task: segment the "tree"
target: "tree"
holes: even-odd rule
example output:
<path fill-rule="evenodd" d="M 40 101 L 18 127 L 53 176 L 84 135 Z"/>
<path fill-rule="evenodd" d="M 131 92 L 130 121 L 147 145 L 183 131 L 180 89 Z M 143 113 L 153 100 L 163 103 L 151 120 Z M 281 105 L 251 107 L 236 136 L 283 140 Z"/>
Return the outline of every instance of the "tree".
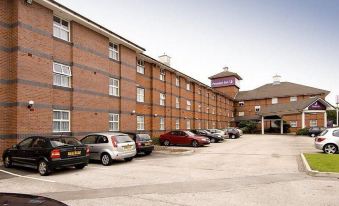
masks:
<path fill-rule="evenodd" d="M 326 111 L 327 113 L 327 120 L 329 121 L 333 121 L 334 124 L 337 124 L 336 119 L 337 119 L 336 114 L 336 110 L 330 110 Z"/>

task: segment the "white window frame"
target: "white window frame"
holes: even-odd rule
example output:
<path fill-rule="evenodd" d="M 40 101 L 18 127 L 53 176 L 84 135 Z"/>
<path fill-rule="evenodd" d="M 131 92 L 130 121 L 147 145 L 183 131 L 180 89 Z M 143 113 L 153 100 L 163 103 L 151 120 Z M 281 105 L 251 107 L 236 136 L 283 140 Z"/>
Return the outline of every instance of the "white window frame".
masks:
<path fill-rule="evenodd" d="M 318 125 L 318 121 L 313 119 L 312 121 L 311 119 L 309 125 L 310 123 L 310 127 L 317 127 Z"/>
<path fill-rule="evenodd" d="M 212 114 L 215 114 L 215 108 L 212 108 Z"/>
<path fill-rule="evenodd" d="M 177 118 L 175 124 L 176 131 L 177 130 L 181 129 L 180 128 L 180 120 L 181 119 Z"/>
<path fill-rule="evenodd" d="M 189 91 L 191 90 L 191 84 L 192 83 L 188 82 L 186 84 L 186 90 Z"/>
<path fill-rule="evenodd" d="M 140 131 L 145 130 L 145 117 L 143 116 L 138 116 L 136 117 L 137 119 L 137 130 Z"/>
<path fill-rule="evenodd" d="M 52 123 L 53 121 L 53 131 L 54 133 L 59 132 L 70 132 L 71 130 L 71 116 L 70 116 L 71 114 L 69 110 L 53 110 L 52 119 L 53 117 Z M 64 119 L 62 118 L 62 114 L 60 115 L 61 117 L 60 119 L 55 119 L 54 116 L 54 112 L 67 113 L 68 113 L 68 119 Z M 61 130 L 61 123 L 64 122 L 68 122 L 68 130 Z M 54 122 L 59 122 L 60 124 L 60 128 L 57 130 L 54 129 Z"/>
<path fill-rule="evenodd" d="M 201 104 L 199 104 L 198 107 L 198 112 L 201 112 Z"/>
<path fill-rule="evenodd" d="M 272 98 L 272 104 L 278 104 L 278 99 L 279 98 L 276 97 Z"/>
<path fill-rule="evenodd" d="M 113 42 L 109 42 L 109 58 L 112 59 L 119 61 L 119 45 Z"/>
<path fill-rule="evenodd" d="M 112 96 L 120 96 L 120 80 L 118 79 L 113 78 L 109 78 L 109 95 Z"/>
<path fill-rule="evenodd" d="M 206 114 L 210 113 L 209 112 L 209 107 L 206 107 Z"/>
<path fill-rule="evenodd" d="M 53 85 L 63 87 L 71 88 L 71 82 L 72 74 L 71 67 L 67 65 L 62 64 L 55 62 L 53 62 Z M 56 76 L 60 76 L 60 83 L 59 85 L 56 81 Z M 56 66 L 60 66 L 61 70 L 62 71 L 56 71 Z M 64 78 L 68 79 L 67 80 L 67 84 L 69 85 L 65 85 Z M 68 70 L 68 72 L 64 72 L 67 70 Z"/>
<path fill-rule="evenodd" d="M 255 106 L 255 112 L 260 112 L 261 108 L 261 106 Z"/>
<path fill-rule="evenodd" d="M 160 117 L 159 119 L 160 123 L 160 130 L 165 130 L 165 118 L 164 117 Z"/>
<path fill-rule="evenodd" d="M 160 69 L 160 77 L 159 77 L 161 81 L 165 81 L 165 77 L 166 73 L 164 69 Z"/>
<path fill-rule="evenodd" d="M 290 102 L 296 102 L 298 99 L 298 97 L 296 96 L 291 96 L 290 98 Z"/>
<path fill-rule="evenodd" d="M 191 129 L 191 123 L 190 119 L 187 119 L 186 122 L 186 129 L 189 130 Z"/>
<path fill-rule="evenodd" d="M 166 97 L 165 93 L 160 93 L 160 104 L 161 106 L 165 106 L 166 102 Z"/>
<path fill-rule="evenodd" d="M 175 97 L 176 101 L 176 109 L 179 109 L 180 107 L 180 101 L 179 97 Z"/>
<path fill-rule="evenodd" d="M 144 74 L 145 72 L 144 60 L 138 59 L 137 62 L 137 72 L 141 74 Z"/>
<path fill-rule="evenodd" d="M 120 115 L 115 113 L 109 113 L 109 131 L 119 131 L 119 127 Z M 114 128 L 114 125 L 116 125 L 116 128 Z"/>
<path fill-rule="evenodd" d="M 68 42 L 70 42 L 70 21 L 64 19 L 57 16 L 53 16 L 53 36 L 60 39 L 64 40 Z M 61 37 L 61 31 L 68 33 L 67 34 L 67 39 L 65 39 Z M 60 23 L 59 23 L 55 21 L 54 22 L 54 18 L 56 18 L 60 19 Z M 67 28 L 61 23 L 66 22 L 67 22 Z M 60 36 L 57 35 L 55 30 L 58 30 L 60 34 Z"/>
<path fill-rule="evenodd" d="M 186 110 L 190 111 L 191 109 L 191 102 L 192 101 L 188 100 L 187 100 L 186 104 L 187 102 Z"/>
<path fill-rule="evenodd" d="M 245 112 L 239 112 L 238 115 L 240 117 L 245 116 Z"/>
<path fill-rule="evenodd" d="M 137 87 L 137 102 L 145 102 L 145 89 L 140 87 Z"/>
<path fill-rule="evenodd" d="M 298 126 L 297 122 L 298 123 L 297 121 L 290 121 L 290 124 L 291 128 L 297 128 Z"/>
<path fill-rule="evenodd" d="M 177 76 L 176 79 L 176 86 L 179 87 L 180 85 L 180 77 Z"/>

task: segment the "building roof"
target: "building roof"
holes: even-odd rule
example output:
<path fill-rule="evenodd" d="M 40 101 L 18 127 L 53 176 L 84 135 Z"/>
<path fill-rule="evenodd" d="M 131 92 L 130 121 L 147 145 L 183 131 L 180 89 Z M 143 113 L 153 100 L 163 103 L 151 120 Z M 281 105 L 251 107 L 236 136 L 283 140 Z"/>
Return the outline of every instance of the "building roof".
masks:
<path fill-rule="evenodd" d="M 293 102 L 270 105 L 261 108 L 261 110 L 258 114 L 258 115 L 265 116 L 272 116 L 276 115 L 279 116 L 291 114 L 296 114 L 307 108 L 312 104 L 317 101 L 319 101 L 323 103 L 327 108 L 329 107 L 333 108 L 333 106 L 326 101 L 321 98 L 307 98 L 309 99 L 300 100 Z"/>
<path fill-rule="evenodd" d="M 272 84 L 272 83 L 264 85 L 253 90 L 245 91 L 240 91 L 237 95 L 235 99 L 238 101 L 249 100 L 259 99 L 263 99 L 277 97 L 286 97 L 304 95 L 318 95 L 323 94 L 328 95 L 329 91 L 303 85 L 289 82 L 282 82 L 279 84 Z"/>
<path fill-rule="evenodd" d="M 215 79 L 220 78 L 233 76 L 240 80 L 242 80 L 242 79 L 237 73 L 231 72 L 227 70 L 223 71 L 215 75 L 209 77 L 209 79 Z"/>

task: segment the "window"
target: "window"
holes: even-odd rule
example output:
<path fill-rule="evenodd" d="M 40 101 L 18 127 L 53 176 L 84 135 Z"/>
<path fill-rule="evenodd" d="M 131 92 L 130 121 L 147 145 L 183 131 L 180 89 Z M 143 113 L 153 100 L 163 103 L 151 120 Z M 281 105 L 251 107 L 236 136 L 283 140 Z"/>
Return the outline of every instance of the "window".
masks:
<path fill-rule="evenodd" d="M 244 106 L 244 102 L 242 101 L 240 102 L 239 103 L 240 108 L 241 107 Z"/>
<path fill-rule="evenodd" d="M 272 104 L 277 104 L 278 102 L 278 98 L 272 98 Z"/>
<path fill-rule="evenodd" d="M 144 130 L 144 116 L 137 116 L 137 130 Z"/>
<path fill-rule="evenodd" d="M 199 104 L 198 107 L 198 112 L 201 112 L 201 104 Z"/>
<path fill-rule="evenodd" d="M 176 86 L 179 87 L 180 85 L 180 77 L 176 77 Z"/>
<path fill-rule="evenodd" d="M 187 108 L 185 109 L 190 110 L 191 110 L 191 101 L 187 100 Z"/>
<path fill-rule="evenodd" d="M 58 17 L 53 16 L 53 36 L 64 40 L 66 41 L 70 41 L 70 35 L 69 22 Z"/>
<path fill-rule="evenodd" d="M 56 63 L 54 61 L 53 66 L 53 85 L 64 87 L 71 87 L 71 71 L 70 66 L 62 65 L 64 64 Z"/>
<path fill-rule="evenodd" d="M 109 143 L 108 138 L 106 136 L 100 135 L 102 136 L 98 136 L 97 141 L 98 145 L 99 144 Z"/>
<path fill-rule="evenodd" d="M 97 136 L 95 135 L 88 135 L 90 136 L 86 136 L 81 142 L 84 144 L 95 144 L 96 142 Z"/>
<path fill-rule="evenodd" d="M 206 112 L 208 115 L 209 111 L 209 107 L 206 107 Z"/>
<path fill-rule="evenodd" d="M 191 127 L 190 120 L 186 120 L 186 129 L 189 129 L 187 130 L 191 129 Z"/>
<path fill-rule="evenodd" d="M 109 58 L 112 59 L 113 59 L 118 61 L 119 59 L 119 46 L 117 44 L 113 43 L 110 42 L 109 45 Z"/>
<path fill-rule="evenodd" d="M 53 132 L 69 132 L 70 130 L 70 111 L 64 110 L 53 110 Z"/>
<path fill-rule="evenodd" d="M 189 91 L 190 91 L 190 86 L 191 86 L 189 82 L 187 82 L 186 85 L 186 90 Z"/>
<path fill-rule="evenodd" d="M 255 112 L 260 112 L 261 106 L 255 106 Z"/>
<path fill-rule="evenodd" d="M 239 112 L 239 117 L 242 116 L 244 116 L 244 112 Z"/>
<path fill-rule="evenodd" d="M 180 128 L 180 120 L 181 119 L 177 118 L 175 123 L 175 127 L 178 131 Z"/>
<path fill-rule="evenodd" d="M 118 79 L 110 78 L 109 81 L 109 95 L 114 96 L 119 96 L 119 81 Z"/>
<path fill-rule="evenodd" d="M 333 136 L 338 137 L 339 137 L 339 130 L 335 130 L 334 132 L 333 130 Z"/>
<path fill-rule="evenodd" d="M 319 126 L 317 124 L 317 120 L 310 120 L 310 127 L 314 127 Z"/>
<path fill-rule="evenodd" d="M 137 60 L 137 72 L 141 74 L 144 74 L 144 61 L 142 60 Z"/>
<path fill-rule="evenodd" d="M 31 147 L 33 141 L 33 137 L 29 138 L 28 138 L 24 140 L 20 143 L 19 142 L 19 147 L 22 149 L 26 149 Z"/>
<path fill-rule="evenodd" d="M 207 120 L 206 123 L 206 129 L 209 129 L 209 124 Z"/>
<path fill-rule="evenodd" d="M 198 89 L 198 94 L 201 95 L 202 94 L 202 90 L 200 89 Z"/>
<path fill-rule="evenodd" d="M 142 88 L 137 88 L 137 102 L 144 102 L 145 90 Z"/>
<path fill-rule="evenodd" d="M 119 131 L 119 114 L 117 114 L 109 113 L 109 131 Z"/>
<path fill-rule="evenodd" d="M 165 106 L 165 94 L 164 93 L 160 93 L 160 104 L 161 106 Z"/>
<path fill-rule="evenodd" d="M 165 130 L 165 121 L 163 117 L 160 117 L 160 130 Z"/>
<path fill-rule="evenodd" d="M 296 128 L 297 126 L 297 121 L 290 121 L 290 124 L 291 128 Z"/>
<path fill-rule="evenodd" d="M 160 71 L 160 79 L 161 81 L 165 81 L 165 71 L 166 70 L 162 69 Z"/>
<path fill-rule="evenodd" d="M 215 108 L 212 109 L 212 114 L 215 114 Z"/>
<path fill-rule="evenodd" d="M 291 97 L 290 98 L 290 102 L 292 102 L 297 101 L 297 97 L 295 96 Z"/>
<path fill-rule="evenodd" d="M 176 107 L 177 109 L 180 108 L 180 102 L 179 97 L 176 97 Z"/>
<path fill-rule="evenodd" d="M 212 128 L 215 129 L 216 125 L 216 123 L 214 122 L 212 122 Z"/>

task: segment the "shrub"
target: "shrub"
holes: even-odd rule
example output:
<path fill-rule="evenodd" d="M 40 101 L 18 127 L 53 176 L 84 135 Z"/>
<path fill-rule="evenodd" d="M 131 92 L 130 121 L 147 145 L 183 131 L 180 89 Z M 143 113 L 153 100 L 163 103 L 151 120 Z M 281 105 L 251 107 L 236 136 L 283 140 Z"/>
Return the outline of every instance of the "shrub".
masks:
<path fill-rule="evenodd" d="M 240 127 L 243 132 L 244 133 L 248 134 L 252 134 L 256 133 L 257 129 L 257 122 L 253 121 L 241 121 L 239 124 L 239 129 Z"/>
<path fill-rule="evenodd" d="M 152 139 L 154 145 L 160 145 L 160 142 L 159 137 L 154 137 L 150 138 Z"/>
<path fill-rule="evenodd" d="M 295 133 L 298 135 L 305 136 L 309 135 L 309 128 L 302 128 L 304 129 L 300 129 Z"/>

